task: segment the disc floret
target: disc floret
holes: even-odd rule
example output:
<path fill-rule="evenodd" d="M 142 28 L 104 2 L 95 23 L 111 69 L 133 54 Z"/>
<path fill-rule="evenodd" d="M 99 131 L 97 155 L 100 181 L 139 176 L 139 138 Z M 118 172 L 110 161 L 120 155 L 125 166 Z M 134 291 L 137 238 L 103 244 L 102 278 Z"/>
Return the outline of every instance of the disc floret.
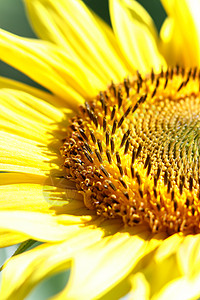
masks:
<path fill-rule="evenodd" d="M 72 119 L 69 133 L 61 150 L 64 160 L 64 167 L 66 171 L 66 177 L 76 181 L 78 189 L 83 193 L 85 205 L 90 209 L 96 210 L 97 214 L 102 215 L 107 218 L 122 218 L 123 222 L 131 226 L 139 224 L 148 224 L 153 232 L 164 231 L 171 233 L 181 231 L 200 232 L 200 155 L 200 73 L 197 68 L 189 69 L 184 69 L 177 66 L 155 74 L 152 69 L 150 75 L 142 76 L 138 71 L 136 76 L 131 79 L 127 78 L 122 83 L 116 84 L 112 82 L 106 91 L 100 92 L 96 99 L 86 102 L 80 108 L 80 113 Z"/>

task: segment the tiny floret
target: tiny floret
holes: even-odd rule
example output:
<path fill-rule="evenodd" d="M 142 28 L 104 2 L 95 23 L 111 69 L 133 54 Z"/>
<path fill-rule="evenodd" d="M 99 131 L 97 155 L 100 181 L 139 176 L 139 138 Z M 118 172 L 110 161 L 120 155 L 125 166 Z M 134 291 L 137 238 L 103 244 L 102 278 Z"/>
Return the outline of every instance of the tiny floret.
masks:
<path fill-rule="evenodd" d="M 138 73 L 131 79 L 127 78 L 121 83 L 111 83 L 107 90 L 100 92 L 95 99 L 88 101 L 80 107 L 80 113 L 72 118 L 68 135 L 65 140 L 61 151 L 64 161 L 64 167 L 67 178 L 76 182 L 78 190 L 83 194 L 85 206 L 106 218 L 121 218 L 126 225 L 133 226 L 140 224 L 148 224 L 153 232 L 166 231 L 169 235 L 179 231 L 194 233 L 200 232 L 200 99 L 200 71 L 196 68 L 186 69 L 177 66 L 155 74 L 154 70 L 145 76 Z"/>

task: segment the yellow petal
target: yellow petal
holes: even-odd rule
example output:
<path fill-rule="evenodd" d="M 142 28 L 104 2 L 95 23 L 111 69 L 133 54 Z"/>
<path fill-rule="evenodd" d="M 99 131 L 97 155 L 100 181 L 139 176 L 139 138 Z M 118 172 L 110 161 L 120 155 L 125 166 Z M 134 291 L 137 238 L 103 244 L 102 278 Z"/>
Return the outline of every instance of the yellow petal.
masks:
<path fill-rule="evenodd" d="M 40 144 L 36 141 L 11 134 L 4 132 L 0 132 L 0 158 L 1 156 L 0 169 L 2 171 L 13 171 L 40 175 L 44 175 L 48 173 L 53 168 L 58 168 L 56 164 L 51 164 L 51 153 L 48 149 L 46 145 Z M 47 154 L 47 153 L 49 153 L 49 158 Z"/>
<path fill-rule="evenodd" d="M 188 281 L 187 277 L 183 277 L 181 278 L 173 281 L 166 285 L 158 294 L 153 297 L 152 296 L 152 300 L 164 300 L 168 299 L 173 300 L 181 299 L 182 300 L 195 300 L 199 299 L 200 293 L 200 277 L 196 278 L 192 281 Z"/>
<path fill-rule="evenodd" d="M 200 234 L 195 235 L 181 236 L 175 235 L 170 237 L 164 241 L 160 248 L 162 248 L 160 255 L 159 254 L 159 248 L 157 251 L 157 258 L 156 256 L 157 265 L 151 273 L 149 272 L 149 278 L 155 278 L 155 282 L 151 281 L 151 285 L 157 287 L 158 290 L 154 289 L 155 294 L 152 299 L 154 300 L 157 299 L 177 299 L 177 291 L 178 291 L 180 299 L 197 299 L 200 294 L 200 253 L 200 242 Z M 161 277 L 166 278 L 165 282 L 163 281 L 159 282 Z M 162 276 L 158 274 L 162 269 Z M 155 271 L 156 267 L 158 270 L 156 275 Z M 164 249 L 165 255 L 162 255 Z M 170 271 L 170 265 L 172 266 Z"/>
<path fill-rule="evenodd" d="M 3 231 L 5 232 L 1 232 L 0 237 L 0 248 L 2 248 L 17 244 L 22 242 L 28 239 L 28 236 L 24 234 L 20 233 L 13 232 L 7 231 L 9 232 Z"/>
<path fill-rule="evenodd" d="M 175 254 L 171 254 L 171 255 L 162 260 L 158 262 L 155 260 L 153 256 L 149 258 L 150 259 L 146 261 L 146 266 L 142 271 L 142 272 L 145 276 L 145 277 L 151 288 L 150 292 L 151 296 L 155 296 L 159 294 L 163 287 L 166 286 L 175 280 L 176 280 L 182 276 L 181 272 L 178 266 L 176 256 Z"/>
<path fill-rule="evenodd" d="M 189 235 L 185 237 L 184 238 L 177 252 L 177 257 L 179 265 L 180 268 L 183 274 L 184 275 L 189 276 L 187 277 L 191 280 L 197 276 L 199 276 L 200 278 L 200 234 L 196 234 L 198 235 Z"/>
<path fill-rule="evenodd" d="M 0 90 L 0 95 L 1 99 L 0 103 L 1 107 L 1 110 L 3 110 L 2 115 L 5 119 L 9 119 L 9 113 L 11 118 L 12 115 L 13 123 L 15 123 L 15 118 L 18 118 L 21 125 L 25 125 L 26 123 L 26 126 L 31 128 L 32 126 L 32 130 L 34 130 L 34 126 L 39 127 L 40 123 L 44 128 L 46 124 L 50 124 L 53 120 L 53 111 L 51 114 L 51 119 L 46 117 L 44 111 L 42 115 L 38 110 L 32 108 L 31 106 L 26 104 L 21 101 L 19 97 L 21 93 L 21 96 L 25 99 L 27 95 L 27 97 L 31 104 L 31 99 L 34 99 L 28 94 L 26 94 L 22 92 L 15 93 L 17 92 L 12 93 L 12 90 L 7 93 L 4 89 L 3 94 Z M 43 102 L 42 101 L 38 101 L 38 102 L 42 107 Z M 40 106 L 39 110 L 44 108 L 41 107 Z M 16 96 L 12 94 L 17 94 L 17 98 Z M 13 106 L 11 104 L 12 102 Z"/>
<path fill-rule="evenodd" d="M 44 143 L 46 140 L 48 144 L 50 138 L 52 141 L 52 134 L 57 127 L 56 123 L 67 122 L 67 116 L 72 116 L 72 110 L 65 108 L 66 103 L 64 103 L 61 99 L 41 90 L 13 80 L 8 78 L 0 77 L 0 126 L 2 130 L 11 133 L 37 141 Z M 63 139 L 60 135 L 56 130 L 57 138 Z"/>
<path fill-rule="evenodd" d="M 23 127 L 20 125 L 13 122 L 9 120 L 4 120 L 3 117 L 0 121 L 0 125 L 2 130 L 7 132 L 10 133 L 14 134 L 28 138 L 30 137 L 30 129 L 28 128 Z M 44 141 L 45 137 L 41 131 L 41 135 L 38 134 L 40 133 L 33 131 L 31 133 L 31 137 L 36 141 L 40 142 Z M 1 106 L 0 104 L 0 108 L 1 110 Z M 3 112 L 3 111 L 4 110 L 0 111 Z"/>
<path fill-rule="evenodd" d="M 153 30 L 149 23 L 153 23 L 152 22 L 149 15 L 146 19 L 147 14 L 142 8 L 136 1 L 120 0 L 110 0 L 110 9 L 112 24 L 120 46 L 124 54 L 128 60 L 131 65 L 133 69 L 137 69 L 141 72 L 149 72 L 153 66 L 158 72 L 161 66 L 166 66 L 165 62 L 163 58 L 160 54 L 158 50 L 156 42 L 155 37 L 152 33 Z"/>
<path fill-rule="evenodd" d="M 60 106 L 65 104 L 65 102 L 60 99 L 61 98 L 56 97 L 49 93 L 41 90 L 37 88 L 33 87 L 21 82 L 8 78 L 7 78 L 0 76 L 0 89 L 10 89 L 22 91 L 27 92 L 25 93 L 30 94 L 40 99 L 42 99 L 50 103 L 55 105 L 55 107 Z"/>
<path fill-rule="evenodd" d="M 28 236 L 29 239 L 33 239 L 41 241 L 49 241 L 54 242 L 64 240 L 70 236 L 75 234 L 81 230 L 81 226 L 75 224 L 83 224 L 84 220 L 84 217 L 72 216 L 65 216 L 65 221 L 66 225 L 62 225 L 59 217 L 51 216 L 53 215 L 43 213 L 26 211 L 19 210 L 11 211 L 12 210 L 6 211 L 0 211 L 0 233 L 8 232 L 8 231 L 16 233 L 21 233 Z"/>
<path fill-rule="evenodd" d="M 170 52 L 172 52 L 175 47 L 175 54 L 177 51 L 181 57 L 181 61 L 179 60 L 178 62 L 185 66 L 200 66 L 200 17 L 199 19 L 200 4 L 199 0 L 192 0 L 194 1 L 186 0 L 181 1 L 177 0 L 162 0 L 162 3 L 167 13 L 174 23 L 173 31 L 171 35 L 171 43 L 167 43 L 163 46 L 170 57 Z"/>
<path fill-rule="evenodd" d="M 159 247 L 155 254 L 155 259 L 157 263 L 158 263 L 165 259 L 176 252 L 181 242 L 183 241 L 184 237 L 180 234 L 174 234 L 164 240 L 163 241 L 161 245 Z"/>
<path fill-rule="evenodd" d="M 59 215 L 59 223 L 68 224 L 69 220 L 69 215 L 73 215 L 80 216 L 80 219 L 75 218 L 75 222 L 82 220 L 81 217 L 88 214 L 88 210 L 84 207 L 83 197 L 65 178 L 58 178 L 19 173 L 0 173 L 0 210 L 16 210 L 42 212 L 51 214 L 55 213 Z M 66 213 L 67 215 L 65 220 Z"/>
<path fill-rule="evenodd" d="M 179 30 L 175 24 L 174 19 L 170 17 L 167 17 L 164 22 L 161 28 L 160 33 L 160 39 L 161 37 L 160 46 L 160 50 L 169 65 L 176 65 L 176 64 L 180 65 L 184 65 L 184 51 L 180 51 L 181 48 L 183 44 L 182 43 L 182 39 Z"/>
<path fill-rule="evenodd" d="M 100 298 L 98 299 L 105 300 L 116 299 L 120 299 L 124 297 L 128 299 L 140 299 L 139 295 L 138 294 L 145 299 L 144 297 L 148 294 L 148 283 L 146 279 L 144 278 L 142 279 L 138 276 L 143 269 L 144 262 L 148 263 L 149 261 L 153 260 L 154 256 L 154 250 L 161 245 L 166 236 L 163 232 L 159 234 L 152 234 L 152 235 L 148 237 L 148 244 L 146 248 L 146 256 L 142 257 L 140 261 L 136 265 L 136 267 L 132 269 L 131 273 L 126 277 L 120 281 L 110 290 Z M 144 233 L 145 232 L 146 228 L 143 228 Z M 133 233 L 130 229 L 130 234 Z M 139 234 L 136 231 L 135 234 Z M 143 282 L 143 279 L 144 279 L 145 282 Z"/>
<path fill-rule="evenodd" d="M 15 299 L 16 295 L 18 300 L 25 298 L 35 285 L 43 279 L 60 271 L 65 270 L 71 266 L 71 259 L 75 256 L 77 252 L 82 251 L 87 247 L 99 241 L 102 235 L 101 231 L 97 231 L 85 228 L 83 228 L 63 242 L 51 244 L 46 243 L 29 251 L 11 258 L 6 264 L 3 271 L 2 281 L 0 293 L 0 299 Z"/>
<path fill-rule="evenodd" d="M 14 89 L 10 89 L 4 88 L 0 90 L 0 94 L 1 98 L 0 103 L 3 105 L 21 113 L 21 115 L 26 116 L 27 116 L 33 120 L 35 120 L 42 124 L 48 124 L 54 122 L 60 122 L 63 118 L 64 120 L 64 113 L 59 109 L 45 101 L 28 93 Z M 56 102 L 57 98 L 54 98 L 54 102 Z M 10 103 L 8 102 L 12 102 L 12 106 Z"/>
<path fill-rule="evenodd" d="M 83 224 L 93 226 L 87 222 L 97 218 L 96 216 L 88 215 L 88 211 L 85 207 L 81 195 L 76 191 L 67 188 L 68 186 L 63 183 L 58 179 L 39 177 L 41 176 L 7 173 L 9 174 L 0 174 L 1 185 L 0 186 L 0 215 L 1 213 L 0 229 L 1 235 L 7 235 L 8 239 L 7 243 L 10 243 L 12 234 L 13 234 L 13 244 L 18 236 L 24 239 L 30 238 L 42 240 L 48 240 L 52 241 L 65 239 L 68 235 L 79 231 L 79 223 L 81 227 Z M 63 188 L 59 188 L 58 185 L 63 185 Z"/>
<path fill-rule="evenodd" d="M 132 287 L 131 291 L 128 294 L 126 298 L 127 300 L 136 299 L 145 300 L 149 300 L 150 298 L 150 287 L 148 282 L 145 277 L 143 273 L 139 273 L 139 272 L 132 276 L 131 275 L 130 280 Z"/>
<path fill-rule="evenodd" d="M 118 42 L 111 27 L 106 23 L 97 15 L 94 12 L 93 15 L 96 21 L 102 29 L 104 33 L 104 34 L 107 38 L 110 43 L 113 50 L 111 51 L 116 51 L 116 52 L 125 65 L 127 70 L 128 70 L 128 73 L 131 74 L 133 73 L 133 70 L 130 65 L 120 48 L 118 44 Z M 126 73 L 122 74 L 121 74 L 123 79 L 125 77 Z"/>
<path fill-rule="evenodd" d="M 50 213 L 50 204 L 46 201 L 45 196 L 45 189 L 42 184 L 45 179 L 44 177 L 29 175 L 31 174 L 15 174 L 11 173 L 7 174 L 0 174 L 0 178 L 1 182 L 0 187 L 0 211 L 5 210 L 13 210 L 34 211 Z M 41 182 L 41 184 L 38 183 Z"/>
<path fill-rule="evenodd" d="M 65 134 L 62 130 L 63 126 L 67 124 L 67 115 L 71 114 L 71 111 L 66 109 L 59 109 L 43 100 L 33 96 L 23 91 L 10 89 L 0 89 L 0 125 L 1 129 L 0 136 L 1 141 L 0 146 L 1 159 L 0 166 L 1 171 L 12 171 L 43 175 L 58 169 L 62 162 L 58 155 L 61 144 Z"/>
<path fill-rule="evenodd" d="M 179 298 L 187 300 L 190 299 L 197 299 L 200 294 L 200 274 L 199 270 L 200 264 L 199 244 L 200 236 L 199 234 L 195 235 L 182 236 L 182 235 L 175 234 L 163 241 L 156 251 L 154 256 L 146 262 L 146 266 L 142 271 L 151 288 L 150 293 L 150 298 L 153 300 L 177 299 L 177 292 Z"/>
<path fill-rule="evenodd" d="M 30 238 L 47 241 L 56 241 L 63 240 L 73 234 L 80 231 L 82 225 L 93 226 L 93 229 L 102 232 L 102 229 L 97 229 L 95 224 L 87 223 L 92 220 L 92 216 L 87 215 L 88 213 L 83 203 L 82 198 L 76 195 L 77 191 L 67 189 L 67 185 L 63 185 L 63 189 L 59 187 L 59 179 L 47 178 L 47 179 L 36 176 L 28 176 L 21 174 L 0 174 L 2 182 L 0 186 L 1 195 L 0 210 L 0 232 L 2 233 L 13 232 L 28 236 Z"/>
<path fill-rule="evenodd" d="M 83 77 L 78 73 L 79 67 L 72 61 L 65 56 L 66 61 L 63 60 L 64 53 L 60 59 L 58 52 L 56 54 L 56 46 L 51 45 L 46 42 L 40 42 L 36 40 L 27 39 L 19 37 L 13 34 L 11 34 L 3 30 L 0 30 L 0 55 L 2 60 L 21 71 L 51 91 L 56 95 L 66 100 L 68 104 L 75 108 L 77 104 L 83 102 L 83 99 L 80 94 L 83 90 L 83 83 L 84 85 Z M 63 65 L 64 65 L 67 62 L 65 70 Z M 78 92 L 73 88 L 75 85 Z"/>
<path fill-rule="evenodd" d="M 154 248 L 152 246 L 148 246 L 152 236 L 143 228 L 138 227 L 130 230 L 131 233 L 123 231 L 119 232 L 112 236 L 106 238 L 92 247 L 76 255 L 75 258 L 69 283 L 66 290 L 65 290 L 57 297 L 55 299 L 98 299 L 124 279 L 131 271 L 135 265 L 141 258 L 154 249 L 158 244 L 154 243 Z M 79 287 L 77 290 L 77 284 L 78 283 Z M 119 292 L 123 294 L 123 291 Z"/>
<path fill-rule="evenodd" d="M 127 71 L 115 50 L 111 47 L 110 43 L 106 38 L 102 30 L 91 13 L 82 1 L 76 0 L 59 1 L 45 0 L 27 0 L 25 1 L 29 15 L 34 28 L 38 35 L 42 38 L 51 41 L 64 48 L 67 53 L 79 64 L 88 66 L 93 73 L 100 78 L 104 84 L 107 84 L 111 79 L 118 80 L 125 76 Z"/>
<path fill-rule="evenodd" d="M 62 109 L 57 108 L 43 100 L 33 96 L 21 90 L 1 88 L 0 91 L 0 124 L 1 128 L 8 132 L 17 134 L 24 137 L 43 143 L 47 141 L 46 143 L 49 143 L 49 140 L 52 139 L 53 130 L 57 129 L 56 124 L 62 122 L 66 117 L 67 113 L 71 114 L 70 110 L 65 110 L 65 115 Z M 57 139 L 59 136 L 57 133 Z"/>

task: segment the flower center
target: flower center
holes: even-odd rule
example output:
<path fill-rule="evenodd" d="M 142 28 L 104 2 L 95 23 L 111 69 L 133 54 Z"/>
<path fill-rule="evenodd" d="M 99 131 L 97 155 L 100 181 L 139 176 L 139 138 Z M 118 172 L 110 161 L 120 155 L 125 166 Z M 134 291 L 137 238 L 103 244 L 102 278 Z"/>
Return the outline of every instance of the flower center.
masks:
<path fill-rule="evenodd" d="M 75 180 L 78 188 L 83 193 L 85 205 L 90 209 L 95 209 L 98 215 L 102 215 L 108 218 L 122 217 L 124 223 L 131 226 L 139 224 L 148 224 L 153 232 L 166 231 L 170 234 L 178 231 L 195 233 L 200 231 L 200 158 L 199 154 L 200 148 L 200 73 L 197 68 L 186 70 L 178 67 L 156 74 L 152 71 L 150 75 L 143 77 L 139 73 L 131 80 L 125 79 L 123 83 L 116 84 L 112 83 L 106 91 L 102 92 L 93 100 L 80 107 L 80 113 L 72 119 L 68 135 L 61 150 L 64 160 L 64 164 L 67 178 Z"/>

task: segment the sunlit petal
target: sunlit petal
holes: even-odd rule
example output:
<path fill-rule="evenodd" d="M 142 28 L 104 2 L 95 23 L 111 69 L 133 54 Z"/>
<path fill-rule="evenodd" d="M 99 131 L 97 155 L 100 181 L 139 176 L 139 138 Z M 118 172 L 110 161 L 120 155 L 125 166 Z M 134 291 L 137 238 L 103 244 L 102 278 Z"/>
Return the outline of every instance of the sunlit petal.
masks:
<path fill-rule="evenodd" d="M 162 3 L 166 11 L 173 23 L 173 27 L 172 27 L 167 31 L 171 33 L 168 35 L 164 34 L 164 30 L 166 33 L 166 26 L 171 26 L 168 22 L 168 25 L 164 24 L 164 28 L 161 37 L 163 40 L 164 45 L 163 46 L 165 53 L 168 57 L 168 63 L 173 63 L 175 59 L 177 60 L 175 63 L 179 63 L 185 66 L 200 66 L 200 20 L 199 18 L 200 4 L 199 0 L 192 0 L 194 1 L 186 0 L 181 1 L 177 0 L 162 0 Z M 175 48 L 175 57 L 173 57 L 172 52 Z M 168 40 L 167 43 L 166 36 Z"/>
<path fill-rule="evenodd" d="M 105 238 L 99 243 L 79 254 L 75 256 L 74 267 L 72 270 L 72 275 L 70 278 L 69 285 L 66 290 L 54 299 L 61 299 L 66 295 L 68 299 L 77 299 L 81 297 L 83 299 L 94 298 L 98 298 L 103 295 L 124 279 L 127 274 L 132 270 L 135 265 L 140 259 L 158 246 L 161 241 L 155 239 L 152 245 L 151 242 L 151 236 L 148 231 L 145 232 L 143 227 L 143 233 L 141 228 L 138 228 L 131 230 L 131 235 L 124 231 L 116 234 L 112 237 Z M 76 285 L 79 281 L 79 290 Z M 119 257 L 122 258 L 119 264 Z"/>
<path fill-rule="evenodd" d="M 99 76 L 107 85 L 108 79 L 118 80 L 126 75 L 126 69 L 119 57 L 111 45 L 109 40 L 106 37 L 103 31 L 91 13 L 82 1 L 76 0 L 60 1 L 45 0 L 41 1 L 36 0 L 32 1 L 26 0 L 27 9 L 34 28 L 39 36 L 45 39 L 53 42 L 64 48 L 69 55 L 82 66 L 87 64 L 96 76 Z"/>
<path fill-rule="evenodd" d="M 145 277 L 143 273 L 139 273 L 139 272 L 137 273 L 129 279 L 131 283 L 132 288 L 130 292 L 129 292 L 127 296 L 127 300 L 135 299 L 148 300 L 150 299 L 150 286 Z"/>
<path fill-rule="evenodd" d="M 7 262 L 4 268 L 2 282 L 2 287 L 0 291 L 0 299 L 14 299 L 16 294 L 19 300 L 24 298 L 32 289 L 36 284 L 46 277 L 54 274 L 60 271 L 68 269 L 70 267 L 72 258 L 77 252 L 89 246 L 98 242 L 101 237 L 101 233 L 102 232 L 88 229 L 84 229 L 72 235 L 64 242 L 51 244 L 46 243 L 32 250 L 12 258 Z"/>
<path fill-rule="evenodd" d="M 81 94 L 81 87 L 78 83 L 79 80 L 83 87 L 84 81 L 79 79 L 81 79 L 81 75 L 76 77 L 77 71 L 78 66 L 72 62 L 70 63 L 69 58 L 68 61 L 67 68 L 64 70 L 63 64 L 61 64 L 58 54 L 54 53 L 52 49 L 57 47 L 44 42 L 42 43 L 29 39 L 21 38 L 13 34 L 11 34 L 3 30 L 0 30 L 0 55 L 2 60 L 23 72 L 42 85 L 60 97 L 68 102 L 68 104 L 74 107 L 74 103 L 81 103 L 83 99 L 80 94 Z M 71 86 L 67 85 L 67 81 L 72 81 L 77 83 L 77 91 Z M 70 66 L 74 69 L 73 73 Z M 65 77 L 62 75 L 65 71 Z M 30 68 L 29 66 L 33 66 Z"/>
<path fill-rule="evenodd" d="M 165 62 L 159 53 L 157 47 L 155 38 L 155 34 L 152 35 L 153 30 L 153 26 L 149 27 L 149 23 L 152 23 L 150 17 L 141 7 L 136 1 L 114 0 L 110 0 L 110 10 L 112 23 L 114 31 L 118 39 L 119 44 L 125 55 L 131 65 L 135 70 L 139 69 L 141 73 L 142 72 L 149 72 L 153 66 L 158 72 L 161 66 L 165 66 Z"/>

